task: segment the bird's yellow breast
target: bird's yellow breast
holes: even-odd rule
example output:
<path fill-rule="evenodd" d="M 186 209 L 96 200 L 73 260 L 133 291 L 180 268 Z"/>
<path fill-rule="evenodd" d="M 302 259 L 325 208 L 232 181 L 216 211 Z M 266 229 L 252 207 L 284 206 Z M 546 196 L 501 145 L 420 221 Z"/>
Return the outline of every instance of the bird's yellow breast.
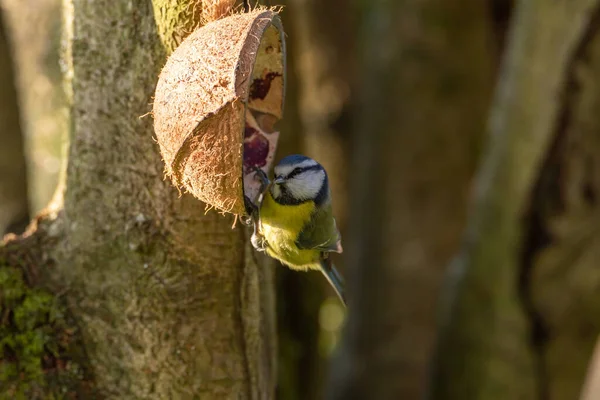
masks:
<path fill-rule="evenodd" d="M 266 251 L 270 256 L 295 269 L 301 269 L 318 268 L 318 263 L 320 252 L 316 250 L 304 249 L 299 249 L 295 243 L 299 234 L 305 225 L 310 219 L 315 207 L 314 202 L 310 201 L 295 205 L 283 205 L 276 202 L 273 198 L 269 191 L 267 191 L 261 206 L 260 213 L 260 228 L 262 233 L 268 244 Z"/>

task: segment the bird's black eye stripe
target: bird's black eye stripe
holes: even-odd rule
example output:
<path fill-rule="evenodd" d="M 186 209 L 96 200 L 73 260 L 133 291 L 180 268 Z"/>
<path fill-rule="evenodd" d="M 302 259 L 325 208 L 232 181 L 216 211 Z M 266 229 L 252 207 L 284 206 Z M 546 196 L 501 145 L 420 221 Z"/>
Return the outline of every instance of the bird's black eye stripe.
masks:
<path fill-rule="evenodd" d="M 295 168 L 294 170 L 289 173 L 287 177 L 288 179 L 292 178 L 297 175 L 301 173 L 304 170 L 300 168 Z"/>
<path fill-rule="evenodd" d="M 310 166 L 301 168 L 298 167 L 293 170 L 288 174 L 287 179 L 290 179 L 297 175 L 306 171 L 313 170 L 318 170 L 322 168 L 318 165 L 312 165 L 314 166 Z"/>

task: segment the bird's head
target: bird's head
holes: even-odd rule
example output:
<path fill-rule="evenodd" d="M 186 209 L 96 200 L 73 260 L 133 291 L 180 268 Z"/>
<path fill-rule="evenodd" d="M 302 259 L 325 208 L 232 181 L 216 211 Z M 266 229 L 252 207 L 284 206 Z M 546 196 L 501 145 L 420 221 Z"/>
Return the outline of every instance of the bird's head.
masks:
<path fill-rule="evenodd" d="M 319 205 L 329 200 L 328 178 L 325 169 L 316 161 L 308 157 L 300 155 L 291 155 L 282 159 L 274 169 L 275 177 L 270 190 L 273 197 L 276 201 L 282 204 L 300 204 L 307 201 L 313 201 Z"/>

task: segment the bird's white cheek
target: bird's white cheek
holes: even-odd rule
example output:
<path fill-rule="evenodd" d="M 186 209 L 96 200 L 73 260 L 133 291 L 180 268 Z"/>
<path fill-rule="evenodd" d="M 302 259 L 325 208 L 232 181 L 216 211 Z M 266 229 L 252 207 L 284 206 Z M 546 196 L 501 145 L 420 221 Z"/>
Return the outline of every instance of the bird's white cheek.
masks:
<path fill-rule="evenodd" d="M 287 186 L 294 198 L 304 200 L 314 199 L 319 192 L 323 184 L 325 177 L 323 171 L 310 171 L 303 174 L 301 178 L 295 178 L 290 181 Z"/>
<path fill-rule="evenodd" d="M 312 188 L 304 186 L 305 185 L 299 185 L 295 184 L 297 185 L 288 185 L 288 188 L 292 197 L 295 199 L 301 200 L 305 200 L 313 198 L 313 192 Z"/>

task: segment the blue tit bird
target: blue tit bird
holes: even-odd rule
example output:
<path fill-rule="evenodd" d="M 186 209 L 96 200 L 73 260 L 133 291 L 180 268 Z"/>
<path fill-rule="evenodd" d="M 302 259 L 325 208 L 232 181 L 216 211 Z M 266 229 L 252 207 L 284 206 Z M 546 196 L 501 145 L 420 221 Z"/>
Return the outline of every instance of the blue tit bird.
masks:
<path fill-rule="evenodd" d="M 254 233 L 251 240 L 254 247 L 294 270 L 321 270 L 340 298 L 345 306 L 344 283 L 328 256 L 331 252 L 342 253 L 341 236 L 333 216 L 331 199 L 327 173 L 317 161 L 301 155 L 291 155 L 282 159 L 274 169 L 275 178 L 272 183 L 260 169 L 256 171 L 263 185 L 258 201 L 257 214 L 254 219 Z"/>

